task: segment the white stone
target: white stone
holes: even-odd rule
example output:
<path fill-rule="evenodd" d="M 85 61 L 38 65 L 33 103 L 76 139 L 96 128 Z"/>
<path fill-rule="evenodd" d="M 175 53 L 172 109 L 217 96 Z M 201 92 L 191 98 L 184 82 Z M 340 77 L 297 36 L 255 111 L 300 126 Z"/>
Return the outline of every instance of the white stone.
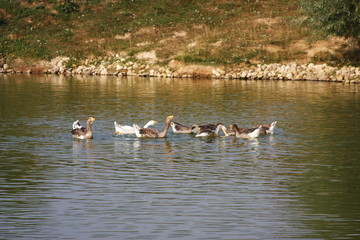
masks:
<path fill-rule="evenodd" d="M 292 80 L 293 78 L 293 74 L 292 73 L 288 73 L 286 76 L 286 79 Z"/>
<path fill-rule="evenodd" d="M 220 77 L 221 75 L 222 74 L 218 71 L 216 70 L 218 69 L 212 69 L 212 74 L 216 77 Z"/>
<path fill-rule="evenodd" d="M 100 70 L 99 73 L 101 75 L 108 75 L 108 70 L 105 68 L 104 68 Z"/>
<path fill-rule="evenodd" d="M 240 76 L 243 80 L 244 79 L 247 77 L 247 71 L 243 71 Z"/>

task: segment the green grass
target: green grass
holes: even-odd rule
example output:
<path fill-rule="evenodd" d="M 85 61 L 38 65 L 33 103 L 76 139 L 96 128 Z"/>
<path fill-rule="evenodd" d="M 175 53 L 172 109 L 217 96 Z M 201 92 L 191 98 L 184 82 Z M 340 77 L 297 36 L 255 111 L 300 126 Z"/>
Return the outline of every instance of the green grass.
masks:
<path fill-rule="evenodd" d="M 302 57 L 301 53 L 285 53 L 271 54 L 264 51 L 264 46 L 269 44 L 278 45 L 286 48 L 293 41 L 306 38 L 309 34 L 307 30 L 292 23 L 287 19 L 298 19 L 297 0 L 234 0 L 211 0 L 207 1 L 189 0 L 135 0 L 129 1 L 91 0 L 41 0 L 37 1 L 33 0 L 22 1 L 18 0 L 0 0 L 0 56 L 11 58 L 49 59 L 61 55 L 69 56 L 74 59 L 79 59 L 91 56 L 104 56 L 110 53 L 127 52 L 133 55 L 139 52 L 155 50 L 161 61 L 167 62 L 171 59 L 177 59 L 189 63 L 212 64 L 237 64 L 251 60 L 264 62 L 273 61 L 287 61 L 294 57 Z M 257 24 L 255 20 L 260 18 L 275 18 L 286 19 L 273 25 Z M 185 37 L 176 37 L 173 33 L 183 31 L 187 33 Z M 124 35 L 130 33 L 130 38 L 120 39 L 115 37 Z M 194 46 L 188 47 L 195 42 Z"/>

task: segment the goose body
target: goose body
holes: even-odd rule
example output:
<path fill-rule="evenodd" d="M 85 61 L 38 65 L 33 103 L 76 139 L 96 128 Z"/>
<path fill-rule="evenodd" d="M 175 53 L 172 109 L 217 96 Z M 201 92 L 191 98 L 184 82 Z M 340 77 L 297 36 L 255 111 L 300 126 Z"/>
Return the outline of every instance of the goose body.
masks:
<path fill-rule="evenodd" d="M 274 129 L 277 123 L 277 121 L 275 121 L 269 124 L 264 124 L 260 126 L 262 126 L 260 132 L 260 134 L 272 134 L 274 133 Z M 258 125 L 254 127 L 258 127 L 261 125 Z"/>
<path fill-rule="evenodd" d="M 201 125 L 194 124 L 191 128 L 193 133 L 199 134 L 200 132 L 211 131 L 215 131 L 217 127 L 217 124 L 209 124 Z"/>
<path fill-rule="evenodd" d="M 175 133 L 192 133 L 192 127 L 186 126 L 182 124 L 175 122 L 171 122 L 172 131 Z"/>
<path fill-rule="evenodd" d="M 136 136 L 140 138 L 160 138 L 165 137 L 168 130 L 170 126 L 173 116 L 168 116 L 166 119 L 164 128 L 160 133 L 157 129 L 153 128 L 136 128 L 138 127 L 134 126 Z"/>
<path fill-rule="evenodd" d="M 236 124 L 232 124 L 231 126 L 230 124 L 230 129 L 234 131 L 237 138 L 244 138 L 248 139 L 252 138 L 256 138 L 260 135 L 260 131 L 262 127 L 261 125 L 256 128 L 241 128 L 240 130 Z"/>
<path fill-rule="evenodd" d="M 226 127 L 221 123 L 219 123 L 215 125 L 214 124 L 209 124 L 205 127 L 204 127 L 205 125 L 201 126 L 203 127 L 199 126 L 200 132 L 197 133 L 195 137 L 215 137 L 219 135 L 219 131 L 222 130 L 225 135 L 225 136 L 229 136 Z M 215 126 L 215 129 L 214 127 Z"/>
<path fill-rule="evenodd" d="M 81 125 L 77 120 L 78 124 L 74 124 L 76 123 L 76 121 L 74 122 L 73 127 L 74 129 L 74 125 L 76 128 L 71 131 L 71 133 L 74 138 L 81 139 L 92 139 L 93 137 L 92 129 L 92 125 L 95 120 L 95 118 L 91 117 L 89 117 L 87 121 L 87 125 L 85 129 L 85 127 L 81 127 Z M 80 129 L 79 127 L 80 125 Z"/>
<path fill-rule="evenodd" d="M 141 128 L 138 125 L 134 124 L 133 125 L 133 126 L 126 125 L 122 125 L 118 124 L 115 120 L 114 124 L 115 128 L 115 133 L 118 134 L 135 134 L 136 132 L 136 128 Z M 148 128 L 148 127 L 157 123 L 159 122 L 152 120 L 150 120 L 144 127 L 144 128 Z"/>

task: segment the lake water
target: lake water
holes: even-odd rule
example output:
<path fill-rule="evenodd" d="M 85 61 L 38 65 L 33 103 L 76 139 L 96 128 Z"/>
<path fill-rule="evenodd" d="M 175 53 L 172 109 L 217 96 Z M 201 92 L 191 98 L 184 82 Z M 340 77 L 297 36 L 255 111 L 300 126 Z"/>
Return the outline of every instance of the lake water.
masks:
<path fill-rule="evenodd" d="M 293 239 L 360 239 L 360 85 L 316 82 L 216 80 L 208 79 L 171 79 L 96 77 L 81 77 L 9 75 L 0 75 L 0 239 Z M 134 136 L 114 136 L 114 121 L 126 124 L 138 123 L 142 125 L 152 118 L 160 123 L 154 126 L 161 130 L 167 115 L 174 115 L 174 121 L 189 125 L 221 122 L 228 126 L 234 122 L 243 127 L 279 121 L 274 134 L 249 140 L 221 136 L 209 139 L 196 138 L 192 135 L 176 135 L 170 130 L 164 139 L 139 139 Z M 78 119 L 84 126 L 89 115 L 95 117 L 93 140 L 73 140 L 70 132 L 73 121 Z"/>

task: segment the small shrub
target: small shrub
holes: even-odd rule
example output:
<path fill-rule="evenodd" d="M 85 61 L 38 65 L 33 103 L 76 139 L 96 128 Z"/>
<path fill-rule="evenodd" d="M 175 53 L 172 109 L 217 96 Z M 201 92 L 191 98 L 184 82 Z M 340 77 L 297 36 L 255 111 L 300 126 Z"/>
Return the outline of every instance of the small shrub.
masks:
<path fill-rule="evenodd" d="M 311 60 L 314 62 L 329 62 L 334 60 L 334 56 L 328 51 L 320 51 L 315 54 L 314 55 Z"/>
<path fill-rule="evenodd" d="M 66 14 L 70 14 L 74 12 L 78 12 L 80 8 L 80 6 L 75 2 L 71 0 L 63 0 L 59 6 L 58 5 L 58 10 Z"/>
<path fill-rule="evenodd" d="M 5 18 L 1 17 L 1 14 L 0 16 L 0 26 L 7 24 L 6 23 L 6 22 Z"/>

